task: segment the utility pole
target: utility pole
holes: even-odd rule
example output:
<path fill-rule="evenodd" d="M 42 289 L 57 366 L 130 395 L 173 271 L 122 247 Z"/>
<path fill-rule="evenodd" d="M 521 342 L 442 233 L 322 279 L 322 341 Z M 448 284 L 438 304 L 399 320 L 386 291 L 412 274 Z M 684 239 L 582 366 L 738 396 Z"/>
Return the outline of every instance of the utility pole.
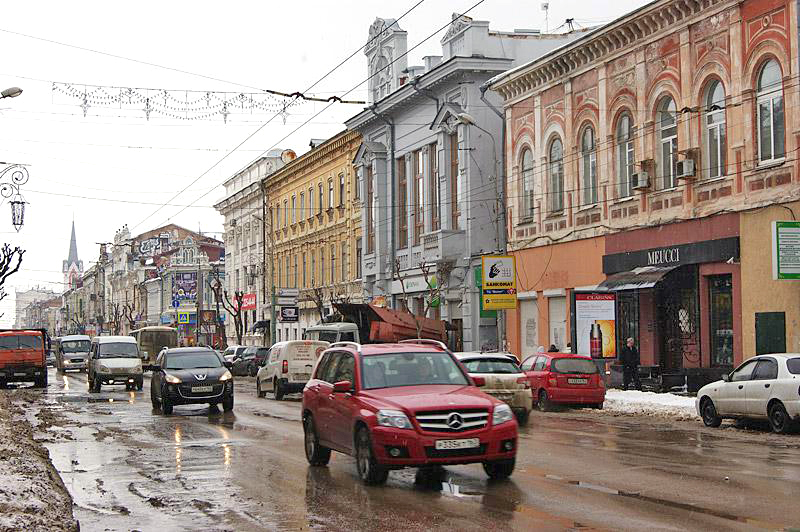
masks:
<path fill-rule="evenodd" d="M 262 246 L 261 282 L 261 296 L 262 310 L 266 300 L 266 267 L 267 252 L 266 239 L 267 234 L 266 223 L 266 187 L 262 180 L 261 187 L 262 217 L 261 221 L 262 229 L 262 236 L 261 240 Z M 268 332 L 265 327 L 263 330 L 263 339 L 262 344 L 266 346 L 271 344 L 267 344 L 267 338 Z M 262 319 L 265 317 L 262 311 Z"/>
<path fill-rule="evenodd" d="M 272 224 L 273 220 L 272 214 L 269 219 L 269 226 L 268 231 L 266 228 L 266 203 L 268 199 L 266 177 L 261 182 L 264 219 L 262 224 L 267 231 L 269 236 L 269 251 L 267 254 L 266 245 L 266 239 L 264 242 L 265 246 L 264 253 L 264 283 L 266 283 L 266 275 L 267 257 L 269 260 L 270 284 L 270 345 L 275 343 L 277 327 L 276 296 L 274 269 L 274 233 Z M 266 288 L 264 292 L 266 296 Z"/>
<path fill-rule="evenodd" d="M 202 317 L 203 295 L 203 289 L 201 265 L 198 259 L 197 280 L 196 279 L 197 298 L 196 327 L 196 340 L 195 345 L 200 346 L 201 333 L 202 327 Z"/>

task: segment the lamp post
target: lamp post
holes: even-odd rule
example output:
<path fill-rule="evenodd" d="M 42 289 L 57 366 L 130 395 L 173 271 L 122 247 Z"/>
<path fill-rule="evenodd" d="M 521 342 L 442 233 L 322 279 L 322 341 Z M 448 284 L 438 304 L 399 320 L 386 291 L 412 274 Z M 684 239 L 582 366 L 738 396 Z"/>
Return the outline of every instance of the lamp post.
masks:
<path fill-rule="evenodd" d="M 14 98 L 22 94 L 23 90 L 18 87 L 10 87 L 0 92 L 0 99 L 9 98 Z"/>

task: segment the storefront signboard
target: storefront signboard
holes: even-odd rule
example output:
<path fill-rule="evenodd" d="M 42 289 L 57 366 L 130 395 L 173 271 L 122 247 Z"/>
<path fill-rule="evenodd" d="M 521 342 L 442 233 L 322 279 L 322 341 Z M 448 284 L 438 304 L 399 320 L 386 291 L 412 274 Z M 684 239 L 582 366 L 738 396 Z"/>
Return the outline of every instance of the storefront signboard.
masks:
<path fill-rule="evenodd" d="M 684 244 L 678 244 L 656 248 L 644 249 L 612 254 L 603 256 L 603 272 L 607 275 L 643 267 L 671 267 L 714 262 L 723 262 L 739 259 L 739 237 L 730 237 L 720 239 Z"/>
<path fill-rule="evenodd" d="M 299 318 L 299 312 L 298 307 L 294 306 L 285 306 L 280 308 L 280 322 L 297 322 Z"/>
<path fill-rule="evenodd" d="M 491 310 L 516 309 L 517 303 L 516 294 L 515 261 L 514 256 L 482 256 L 482 300 L 484 310 Z"/>
<path fill-rule="evenodd" d="M 243 294 L 241 310 L 247 311 L 248 310 L 257 310 L 257 297 L 255 293 L 247 293 Z"/>
<path fill-rule="evenodd" d="M 800 222 L 796 221 L 772 221 L 772 261 L 773 279 L 778 280 L 795 280 L 800 279 Z"/>
<path fill-rule="evenodd" d="M 573 344 L 576 348 L 573 352 L 583 355 L 589 355 L 595 358 L 616 358 L 616 293 L 595 293 L 573 292 L 574 317 L 573 332 Z"/>

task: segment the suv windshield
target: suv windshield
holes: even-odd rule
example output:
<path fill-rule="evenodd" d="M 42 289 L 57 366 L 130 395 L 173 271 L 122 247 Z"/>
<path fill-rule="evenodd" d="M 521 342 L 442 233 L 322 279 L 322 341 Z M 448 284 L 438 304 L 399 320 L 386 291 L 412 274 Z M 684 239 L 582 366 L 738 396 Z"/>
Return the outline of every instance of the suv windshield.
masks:
<path fill-rule="evenodd" d="M 99 358 L 138 358 L 139 356 L 137 344 L 133 343 L 117 342 L 111 343 L 101 343 L 98 347 L 98 354 Z"/>
<path fill-rule="evenodd" d="M 42 346 L 42 340 L 41 336 L 27 335 L 10 335 L 6 336 L 0 336 L 0 349 L 40 349 Z"/>
<path fill-rule="evenodd" d="M 167 355 L 165 360 L 164 369 L 171 370 L 179 370 L 205 368 L 217 368 L 222 366 L 218 356 L 214 353 L 192 353 Z"/>
<path fill-rule="evenodd" d="M 795 358 L 787 359 L 787 366 L 789 373 L 796 374 L 800 375 L 800 357 Z"/>
<path fill-rule="evenodd" d="M 89 351 L 90 347 L 90 341 L 84 340 L 78 340 L 74 341 L 68 341 L 62 342 L 62 348 L 65 353 L 85 353 Z"/>
<path fill-rule="evenodd" d="M 373 355 L 362 357 L 362 363 L 363 385 L 364 389 L 437 384 L 448 385 L 468 385 L 469 381 L 449 354 L 442 352 L 435 353 L 395 353 L 383 355 Z"/>
<path fill-rule="evenodd" d="M 551 371 L 558 373 L 581 374 L 594 374 L 598 372 L 597 368 L 593 361 L 591 360 L 580 358 L 554 358 L 551 364 Z"/>
<path fill-rule="evenodd" d="M 513 374 L 522 372 L 520 368 L 511 360 L 503 358 L 496 358 L 494 359 L 480 359 L 466 360 L 462 361 L 468 372 L 478 374 Z"/>

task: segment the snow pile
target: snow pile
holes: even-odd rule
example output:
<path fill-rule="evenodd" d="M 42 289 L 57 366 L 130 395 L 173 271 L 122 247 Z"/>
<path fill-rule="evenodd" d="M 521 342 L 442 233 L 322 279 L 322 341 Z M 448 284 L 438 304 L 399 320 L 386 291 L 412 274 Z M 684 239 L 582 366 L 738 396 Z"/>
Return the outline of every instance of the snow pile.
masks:
<path fill-rule="evenodd" d="M 50 460 L 48 450 L 40 443 L 33 440 L 33 429 L 24 416 L 22 410 L 12 403 L 14 392 L 1 391 L 0 396 L 0 531 L 20 530 L 33 531 L 78 531 L 78 525 L 72 515 L 72 500 L 59 475 Z"/>
<path fill-rule="evenodd" d="M 657 393 L 632 390 L 628 391 L 609 389 L 606 394 L 604 409 L 610 413 L 616 414 L 643 415 L 682 420 L 694 420 L 698 418 L 695 409 L 695 398 L 666 393 Z"/>

